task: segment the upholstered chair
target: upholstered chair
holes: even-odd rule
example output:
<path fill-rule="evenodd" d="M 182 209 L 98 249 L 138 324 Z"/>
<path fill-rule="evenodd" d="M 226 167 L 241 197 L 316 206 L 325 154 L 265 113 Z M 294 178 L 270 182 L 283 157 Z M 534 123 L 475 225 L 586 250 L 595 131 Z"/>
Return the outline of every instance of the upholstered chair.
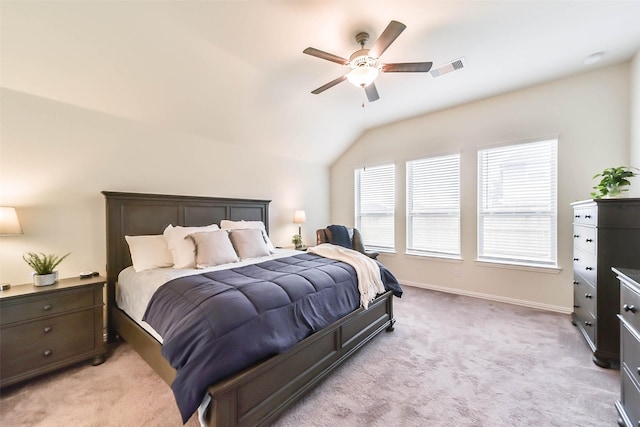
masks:
<path fill-rule="evenodd" d="M 361 233 L 357 229 L 346 227 L 349 234 L 349 238 L 351 242 L 352 249 L 362 253 L 368 256 L 373 259 L 376 259 L 379 254 L 378 252 L 373 252 L 365 251 L 365 249 Z M 316 230 L 317 244 L 326 243 L 334 243 L 332 234 L 329 228 L 325 228 Z"/>

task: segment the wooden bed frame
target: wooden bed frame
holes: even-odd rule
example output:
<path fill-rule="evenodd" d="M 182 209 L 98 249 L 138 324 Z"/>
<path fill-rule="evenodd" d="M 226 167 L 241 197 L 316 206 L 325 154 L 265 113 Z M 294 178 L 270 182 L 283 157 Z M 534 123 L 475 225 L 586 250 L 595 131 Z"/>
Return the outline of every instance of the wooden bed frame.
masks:
<path fill-rule="evenodd" d="M 386 292 L 374 300 L 366 311 L 361 308 L 307 338 L 285 353 L 273 356 L 207 388 L 212 400 L 207 413 L 207 426 L 242 426 L 266 425 L 275 419 L 306 392 L 345 361 L 363 345 L 385 329 L 391 331 L 394 325 L 392 292 Z M 116 306 L 116 283 L 119 272 L 131 264 L 130 254 L 124 236 L 161 234 L 167 225 L 198 226 L 219 223 L 221 219 L 263 221 L 268 230 L 270 200 L 258 200 L 111 192 L 103 191 L 106 200 L 108 336 L 110 340 L 120 337 L 129 343 L 152 368 L 170 385 L 175 377 L 175 371 L 161 354 L 161 344 Z"/>

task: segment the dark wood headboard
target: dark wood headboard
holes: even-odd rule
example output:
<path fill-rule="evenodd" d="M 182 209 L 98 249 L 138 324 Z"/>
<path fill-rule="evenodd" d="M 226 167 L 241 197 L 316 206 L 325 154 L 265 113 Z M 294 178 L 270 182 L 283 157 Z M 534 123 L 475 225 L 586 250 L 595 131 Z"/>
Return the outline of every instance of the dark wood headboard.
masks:
<path fill-rule="evenodd" d="M 268 234 L 269 231 L 269 200 L 222 198 L 195 196 L 167 195 L 103 191 L 106 201 L 107 280 L 107 299 L 109 305 L 115 301 L 115 285 L 119 272 L 132 264 L 128 246 L 125 240 L 125 235 L 149 235 L 162 234 L 167 225 L 196 226 L 208 225 L 214 223 L 219 224 L 222 219 L 235 220 L 259 220 L 264 222 Z"/>

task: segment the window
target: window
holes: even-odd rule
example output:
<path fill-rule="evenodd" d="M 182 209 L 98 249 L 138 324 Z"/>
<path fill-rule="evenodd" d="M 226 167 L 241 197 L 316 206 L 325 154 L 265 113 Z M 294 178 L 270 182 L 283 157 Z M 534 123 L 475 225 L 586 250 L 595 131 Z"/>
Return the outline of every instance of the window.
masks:
<path fill-rule="evenodd" d="M 480 260 L 544 266 L 555 266 L 557 262 L 556 234 L 557 230 L 557 139 L 537 142 L 520 144 L 482 150 L 478 151 L 478 256 Z"/>
<path fill-rule="evenodd" d="M 355 222 L 362 235 L 367 248 L 383 251 L 394 251 L 394 218 L 395 196 L 394 190 L 395 174 L 394 164 L 375 167 L 369 167 L 355 170 Z"/>
<path fill-rule="evenodd" d="M 460 257 L 460 154 L 445 156 L 435 157 L 407 162 L 407 252 L 412 254 L 451 257 Z"/>

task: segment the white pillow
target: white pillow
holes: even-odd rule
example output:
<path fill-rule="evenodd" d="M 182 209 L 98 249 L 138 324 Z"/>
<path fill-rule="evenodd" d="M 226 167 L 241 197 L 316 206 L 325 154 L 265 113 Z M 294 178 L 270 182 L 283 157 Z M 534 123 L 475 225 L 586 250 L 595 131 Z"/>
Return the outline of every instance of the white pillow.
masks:
<path fill-rule="evenodd" d="M 134 270 L 138 272 L 150 269 L 170 267 L 173 265 L 173 259 L 168 247 L 167 243 L 163 235 L 141 235 L 137 236 L 124 236 L 129 247 Z"/>
<path fill-rule="evenodd" d="M 187 227 L 177 226 L 175 227 L 170 224 L 166 228 L 163 233 L 172 256 L 173 262 L 173 268 L 181 269 L 186 268 L 193 268 L 196 266 L 195 257 L 195 245 L 192 239 L 186 237 L 189 235 L 198 232 L 219 230 L 219 228 L 216 224 L 200 227 Z"/>
<path fill-rule="evenodd" d="M 270 252 L 263 238 L 262 230 L 257 229 L 235 229 L 230 231 L 230 238 L 237 254 L 241 260 L 260 257 L 270 255 Z"/>
<path fill-rule="evenodd" d="M 229 233 L 225 230 L 215 230 L 217 231 L 199 232 L 188 235 L 194 241 L 196 248 L 196 268 L 205 268 L 228 263 L 237 262 L 239 259 L 229 238 Z"/>
<path fill-rule="evenodd" d="M 275 248 L 267 235 L 265 226 L 262 221 L 241 221 L 221 220 L 220 226 L 223 230 L 246 229 L 257 229 L 261 230 L 263 238 L 266 244 L 270 253 L 275 253 Z"/>

